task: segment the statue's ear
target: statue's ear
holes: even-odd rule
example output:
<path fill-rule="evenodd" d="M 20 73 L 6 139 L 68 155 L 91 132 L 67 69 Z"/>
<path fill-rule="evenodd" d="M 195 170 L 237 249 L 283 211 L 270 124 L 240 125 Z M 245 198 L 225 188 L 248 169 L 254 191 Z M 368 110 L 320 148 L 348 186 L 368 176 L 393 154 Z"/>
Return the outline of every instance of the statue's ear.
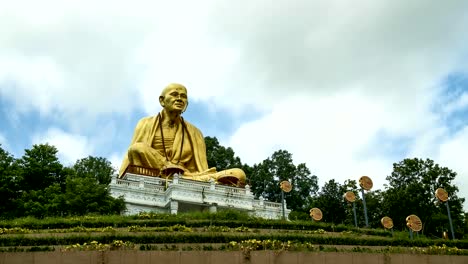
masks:
<path fill-rule="evenodd" d="M 164 101 L 164 97 L 162 96 L 160 96 L 159 99 L 160 104 L 163 108 L 165 106 Z"/>

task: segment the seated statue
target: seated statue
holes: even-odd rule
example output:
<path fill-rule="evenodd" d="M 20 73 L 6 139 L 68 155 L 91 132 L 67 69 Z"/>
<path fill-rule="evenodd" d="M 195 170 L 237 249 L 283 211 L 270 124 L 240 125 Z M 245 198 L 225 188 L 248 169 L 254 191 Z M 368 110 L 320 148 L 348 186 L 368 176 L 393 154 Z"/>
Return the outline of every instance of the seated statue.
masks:
<path fill-rule="evenodd" d="M 184 120 L 181 115 L 186 109 L 188 105 L 187 89 L 183 85 L 174 83 L 168 85 L 162 92 L 159 98 L 159 102 L 163 108 L 161 112 L 156 115 L 143 118 L 137 123 L 129 149 L 123 160 L 119 175 L 121 178 L 130 165 L 151 169 L 155 175 L 165 178 L 171 177 L 177 173 L 183 178 L 200 181 L 208 181 L 213 180 L 217 183 L 235 186 L 241 186 L 245 185 L 246 177 L 244 172 L 240 169 L 230 169 L 218 172 L 215 167 L 208 168 L 206 153 L 206 148 L 204 138 L 200 130 L 190 123 Z"/>

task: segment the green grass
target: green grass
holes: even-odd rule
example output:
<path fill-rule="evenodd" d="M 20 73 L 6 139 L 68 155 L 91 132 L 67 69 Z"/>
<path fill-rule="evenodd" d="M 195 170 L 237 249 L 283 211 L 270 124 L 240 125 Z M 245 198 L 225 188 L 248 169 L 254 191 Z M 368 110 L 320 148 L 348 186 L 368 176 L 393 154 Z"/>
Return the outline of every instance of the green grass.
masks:
<path fill-rule="evenodd" d="M 51 247 L 63 247 L 79 244 L 88 249 L 91 242 L 104 248 L 113 248 L 116 241 L 121 241 L 147 249 L 158 248 L 162 245 L 177 244 L 176 248 L 198 248 L 193 244 L 208 248 L 212 244 L 219 244 L 221 248 L 228 249 L 229 243 L 251 243 L 246 241 L 277 241 L 277 243 L 292 243 L 297 250 L 317 250 L 316 247 L 327 246 L 328 250 L 332 250 L 334 246 L 354 246 L 354 252 L 365 252 L 367 247 L 414 248 L 425 248 L 432 252 L 444 252 L 458 254 L 455 248 L 463 250 L 468 249 L 468 240 L 453 240 L 431 239 L 421 236 L 410 239 L 407 231 L 395 231 L 393 237 L 391 232 L 381 229 L 357 228 L 350 226 L 308 221 L 294 221 L 268 220 L 252 217 L 242 212 L 226 210 L 215 214 L 205 213 L 191 213 L 174 215 L 146 213 L 132 216 L 92 216 L 36 219 L 32 217 L 0 221 L 0 251 L 18 250 L 37 250 L 42 248 L 49 251 Z"/>

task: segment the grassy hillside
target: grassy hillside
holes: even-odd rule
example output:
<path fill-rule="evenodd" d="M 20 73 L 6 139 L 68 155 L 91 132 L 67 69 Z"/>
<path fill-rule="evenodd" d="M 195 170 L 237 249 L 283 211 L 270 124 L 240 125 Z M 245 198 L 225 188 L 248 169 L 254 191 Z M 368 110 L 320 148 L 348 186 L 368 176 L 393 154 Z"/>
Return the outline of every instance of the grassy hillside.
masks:
<path fill-rule="evenodd" d="M 236 211 L 222 211 L 215 214 L 196 213 L 173 215 L 148 213 L 132 216 L 94 216 L 63 218 L 47 218 L 43 219 L 27 218 L 0 221 L 0 251 L 17 251 L 88 250 L 238 250 L 246 251 L 257 250 L 321 251 L 403 253 L 468 255 L 468 240 L 454 240 L 432 239 L 416 234 L 411 240 L 407 231 L 391 231 L 380 229 L 369 229 L 307 221 L 285 221 L 254 218 Z"/>

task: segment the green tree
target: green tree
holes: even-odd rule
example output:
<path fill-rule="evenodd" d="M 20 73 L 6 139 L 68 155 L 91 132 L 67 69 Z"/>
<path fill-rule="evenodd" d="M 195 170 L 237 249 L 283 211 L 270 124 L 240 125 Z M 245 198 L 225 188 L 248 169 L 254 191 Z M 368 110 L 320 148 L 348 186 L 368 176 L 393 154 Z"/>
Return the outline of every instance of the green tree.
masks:
<path fill-rule="evenodd" d="M 316 175 L 312 175 L 305 164 L 300 164 L 296 167 L 293 162 L 292 158 L 292 154 L 285 150 L 278 150 L 273 153 L 272 156 L 263 161 L 262 163 L 254 165 L 250 179 L 253 194 L 257 197 L 261 196 L 270 201 L 281 202 L 281 196 L 280 181 L 289 181 L 293 187 L 291 192 L 285 194 L 285 198 L 288 208 L 297 211 L 304 212 L 307 208 L 309 198 L 317 192 L 318 188 Z"/>
<path fill-rule="evenodd" d="M 346 205 L 343 199 L 343 195 L 346 191 L 346 186 L 340 184 L 333 179 L 332 179 L 325 183 L 318 195 L 312 202 L 311 206 L 319 208 L 322 211 L 323 215 L 322 221 L 327 222 L 335 223 L 336 224 L 340 223 L 344 223 L 347 217 L 346 210 Z"/>
<path fill-rule="evenodd" d="M 110 196 L 108 186 L 115 171 L 110 161 L 105 158 L 88 156 L 89 157 L 78 160 L 70 170 L 66 183 L 66 190 L 64 195 L 64 199 L 70 215 L 82 215 L 91 213 L 106 214 L 118 214 L 126 208 L 122 198 L 115 199 Z"/>
<path fill-rule="evenodd" d="M 5 218 L 9 218 L 15 215 L 16 207 L 17 200 L 19 196 L 19 188 L 18 179 L 19 169 L 15 160 L 13 156 L 3 149 L 0 143 L 0 197 L 2 197 L 2 203 L 0 203 L 0 217 Z"/>
<path fill-rule="evenodd" d="M 115 172 L 115 170 L 112 166 L 111 162 L 105 158 L 89 156 L 79 160 L 74 164 L 73 168 L 76 176 L 81 178 L 90 177 L 95 179 L 100 184 L 108 185 L 111 181 L 112 176 Z"/>
<path fill-rule="evenodd" d="M 64 201 L 68 210 L 68 215 L 83 215 L 92 213 L 105 214 L 118 214 L 125 209 L 124 199 L 120 198 L 116 199 L 110 196 L 107 185 L 98 183 L 94 177 L 87 176 L 83 177 L 71 177 L 67 178 L 66 191 L 64 195 Z"/>
<path fill-rule="evenodd" d="M 369 226 L 375 228 L 382 227 L 380 220 L 384 216 L 382 209 L 382 190 L 371 190 L 369 191 L 365 191 L 365 196 L 368 216 Z M 356 195 L 356 199 L 355 203 L 358 226 L 362 227 L 365 226 L 364 208 L 363 204 L 361 188 L 357 186 L 357 181 L 348 179 L 344 183 L 345 191 L 352 191 Z M 347 215 L 344 223 L 350 225 L 354 225 L 354 216 L 352 210 L 352 204 L 346 202 L 346 213 Z"/>
<path fill-rule="evenodd" d="M 41 190 L 31 190 L 22 194 L 22 210 L 20 211 L 18 216 L 33 216 L 37 218 L 42 218 L 48 216 L 63 216 L 67 214 L 69 209 L 65 205 L 64 201 L 64 197 L 61 190 L 61 186 L 57 182 Z"/>
<path fill-rule="evenodd" d="M 90 156 L 79 160 L 71 167 L 63 167 L 56 156 L 57 150 L 54 146 L 46 145 L 34 145 L 32 149 L 25 151 L 25 155 L 18 162 L 22 171 L 21 175 L 22 193 L 17 204 L 19 209 L 15 216 L 34 216 L 40 218 L 48 216 L 82 215 L 91 213 L 106 214 L 114 214 L 119 213 L 126 207 L 122 198 L 115 199 L 110 196 L 108 188 L 112 176 L 115 171 L 108 160 L 104 158 Z"/>
<path fill-rule="evenodd" d="M 360 195 L 361 195 L 357 186 L 357 184 L 356 180 L 349 180 L 349 179 L 344 182 L 343 187 L 343 191 L 342 198 L 344 202 L 344 204 L 345 212 L 346 216 L 344 220 L 344 224 L 351 225 L 355 225 L 354 218 L 353 208 L 353 204 L 348 202 L 344 199 L 344 195 L 347 191 L 351 191 L 355 194 L 356 198 L 354 204 L 354 205 L 356 209 L 356 215 L 358 223 L 358 226 L 364 226 L 364 221 L 362 200 Z"/>
<path fill-rule="evenodd" d="M 305 163 L 300 163 L 296 168 L 294 177 L 290 178 L 293 189 L 287 196 L 288 207 L 292 209 L 297 211 L 308 212 L 310 208 L 310 202 L 317 194 L 319 188 L 318 185 L 318 176 L 312 175 L 310 171 L 307 167 Z"/>
<path fill-rule="evenodd" d="M 254 165 L 253 173 L 251 177 L 252 190 L 255 196 L 261 196 L 270 201 L 279 202 L 281 199 L 281 191 L 279 183 L 286 180 L 290 181 L 295 175 L 296 167 L 293 163 L 292 154 L 285 150 L 278 150 L 273 153 L 271 157 L 268 158 L 258 165 Z"/>
<path fill-rule="evenodd" d="M 458 188 L 453 182 L 456 176 L 456 172 L 436 164 L 433 160 L 413 158 L 414 159 L 405 159 L 398 163 L 393 163 L 393 172 L 387 177 L 388 185 L 383 195 L 383 211 L 387 213 L 393 220 L 396 228 L 401 229 L 405 228 L 405 220 L 408 215 L 415 214 L 420 217 L 423 223 L 423 233 L 428 234 L 435 235 L 440 237 L 442 230 L 449 230 L 447 218 L 443 216 L 447 214 L 445 206 L 437 203 L 434 195 L 436 188 L 443 188 L 449 193 L 450 201 L 449 199 L 451 213 L 455 229 L 460 237 L 463 229 L 463 211 L 462 211 L 464 199 L 457 196 Z"/>
<path fill-rule="evenodd" d="M 215 167 L 219 170 L 234 168 L 242 168 L 242 164 L 240 158 L 236 156 L 232 148 L 229 147 L 227 148 L 221 145 L 216 137 L 210 137 L 208 136 L 204 138 L 205 140 L 207 156 L 208 164 L 209 167 Z"/>
<path fill-rule="evenodd" d="M 58 151 L 57 148 L 48 144 L 35 145 L 30 149 L 26 149 L 25 153 L 21 159 L 17 160 L 18 171 L 17 176 L 18 189 L 20 194 L 15 203 L 16 207 L 14 214 L 15 217 L 29 216 L 42 217 L 54 215 L 63 215 L 65 208 L 63 204 L 63 198 L 62 194 L 65 189 L 65 176 L 62 164 L 59 161 L 57 155 Z"/>
<path fill-rule="evenodd" d="M 57 148 L 48 144 L 41 144 L 37 145 L 33 145 L 32 149 L 26 149 L 23 157 L 19 160 L 19 164 L 22 170 L 21 186 L 23 191 L 36 190 L 42 190 L 55 183 L 57 183 L 63 188 L 65 184 L 65 177 L 62 173 L 63 166 L 59 161 L 57 155 L 58 151 Z"/>
<path fill-rule="evenodd" d="M 369 226 L 375 228 L 382 227 L 381 220 L 382 217 L 386 216 L 384 212 L 382 207 L 383 199 L 383 194 L 381 190 L 370 190 L 372 191 L 368 191 L 365 195 L 366 203 L 368 211 L 368 216 Z M 363 210 L 360 211 L 363 212 L 359 215 L 363 216 L 360 218 L 362 223 L 364 223 L 364 219 Z"/>
<path fill-rule="evenodd" d="M 464 232 L 464 238 L 468 238 L 468 212 L 465 212 L 465 216 L 464 223 L 465 221 Z"/>

